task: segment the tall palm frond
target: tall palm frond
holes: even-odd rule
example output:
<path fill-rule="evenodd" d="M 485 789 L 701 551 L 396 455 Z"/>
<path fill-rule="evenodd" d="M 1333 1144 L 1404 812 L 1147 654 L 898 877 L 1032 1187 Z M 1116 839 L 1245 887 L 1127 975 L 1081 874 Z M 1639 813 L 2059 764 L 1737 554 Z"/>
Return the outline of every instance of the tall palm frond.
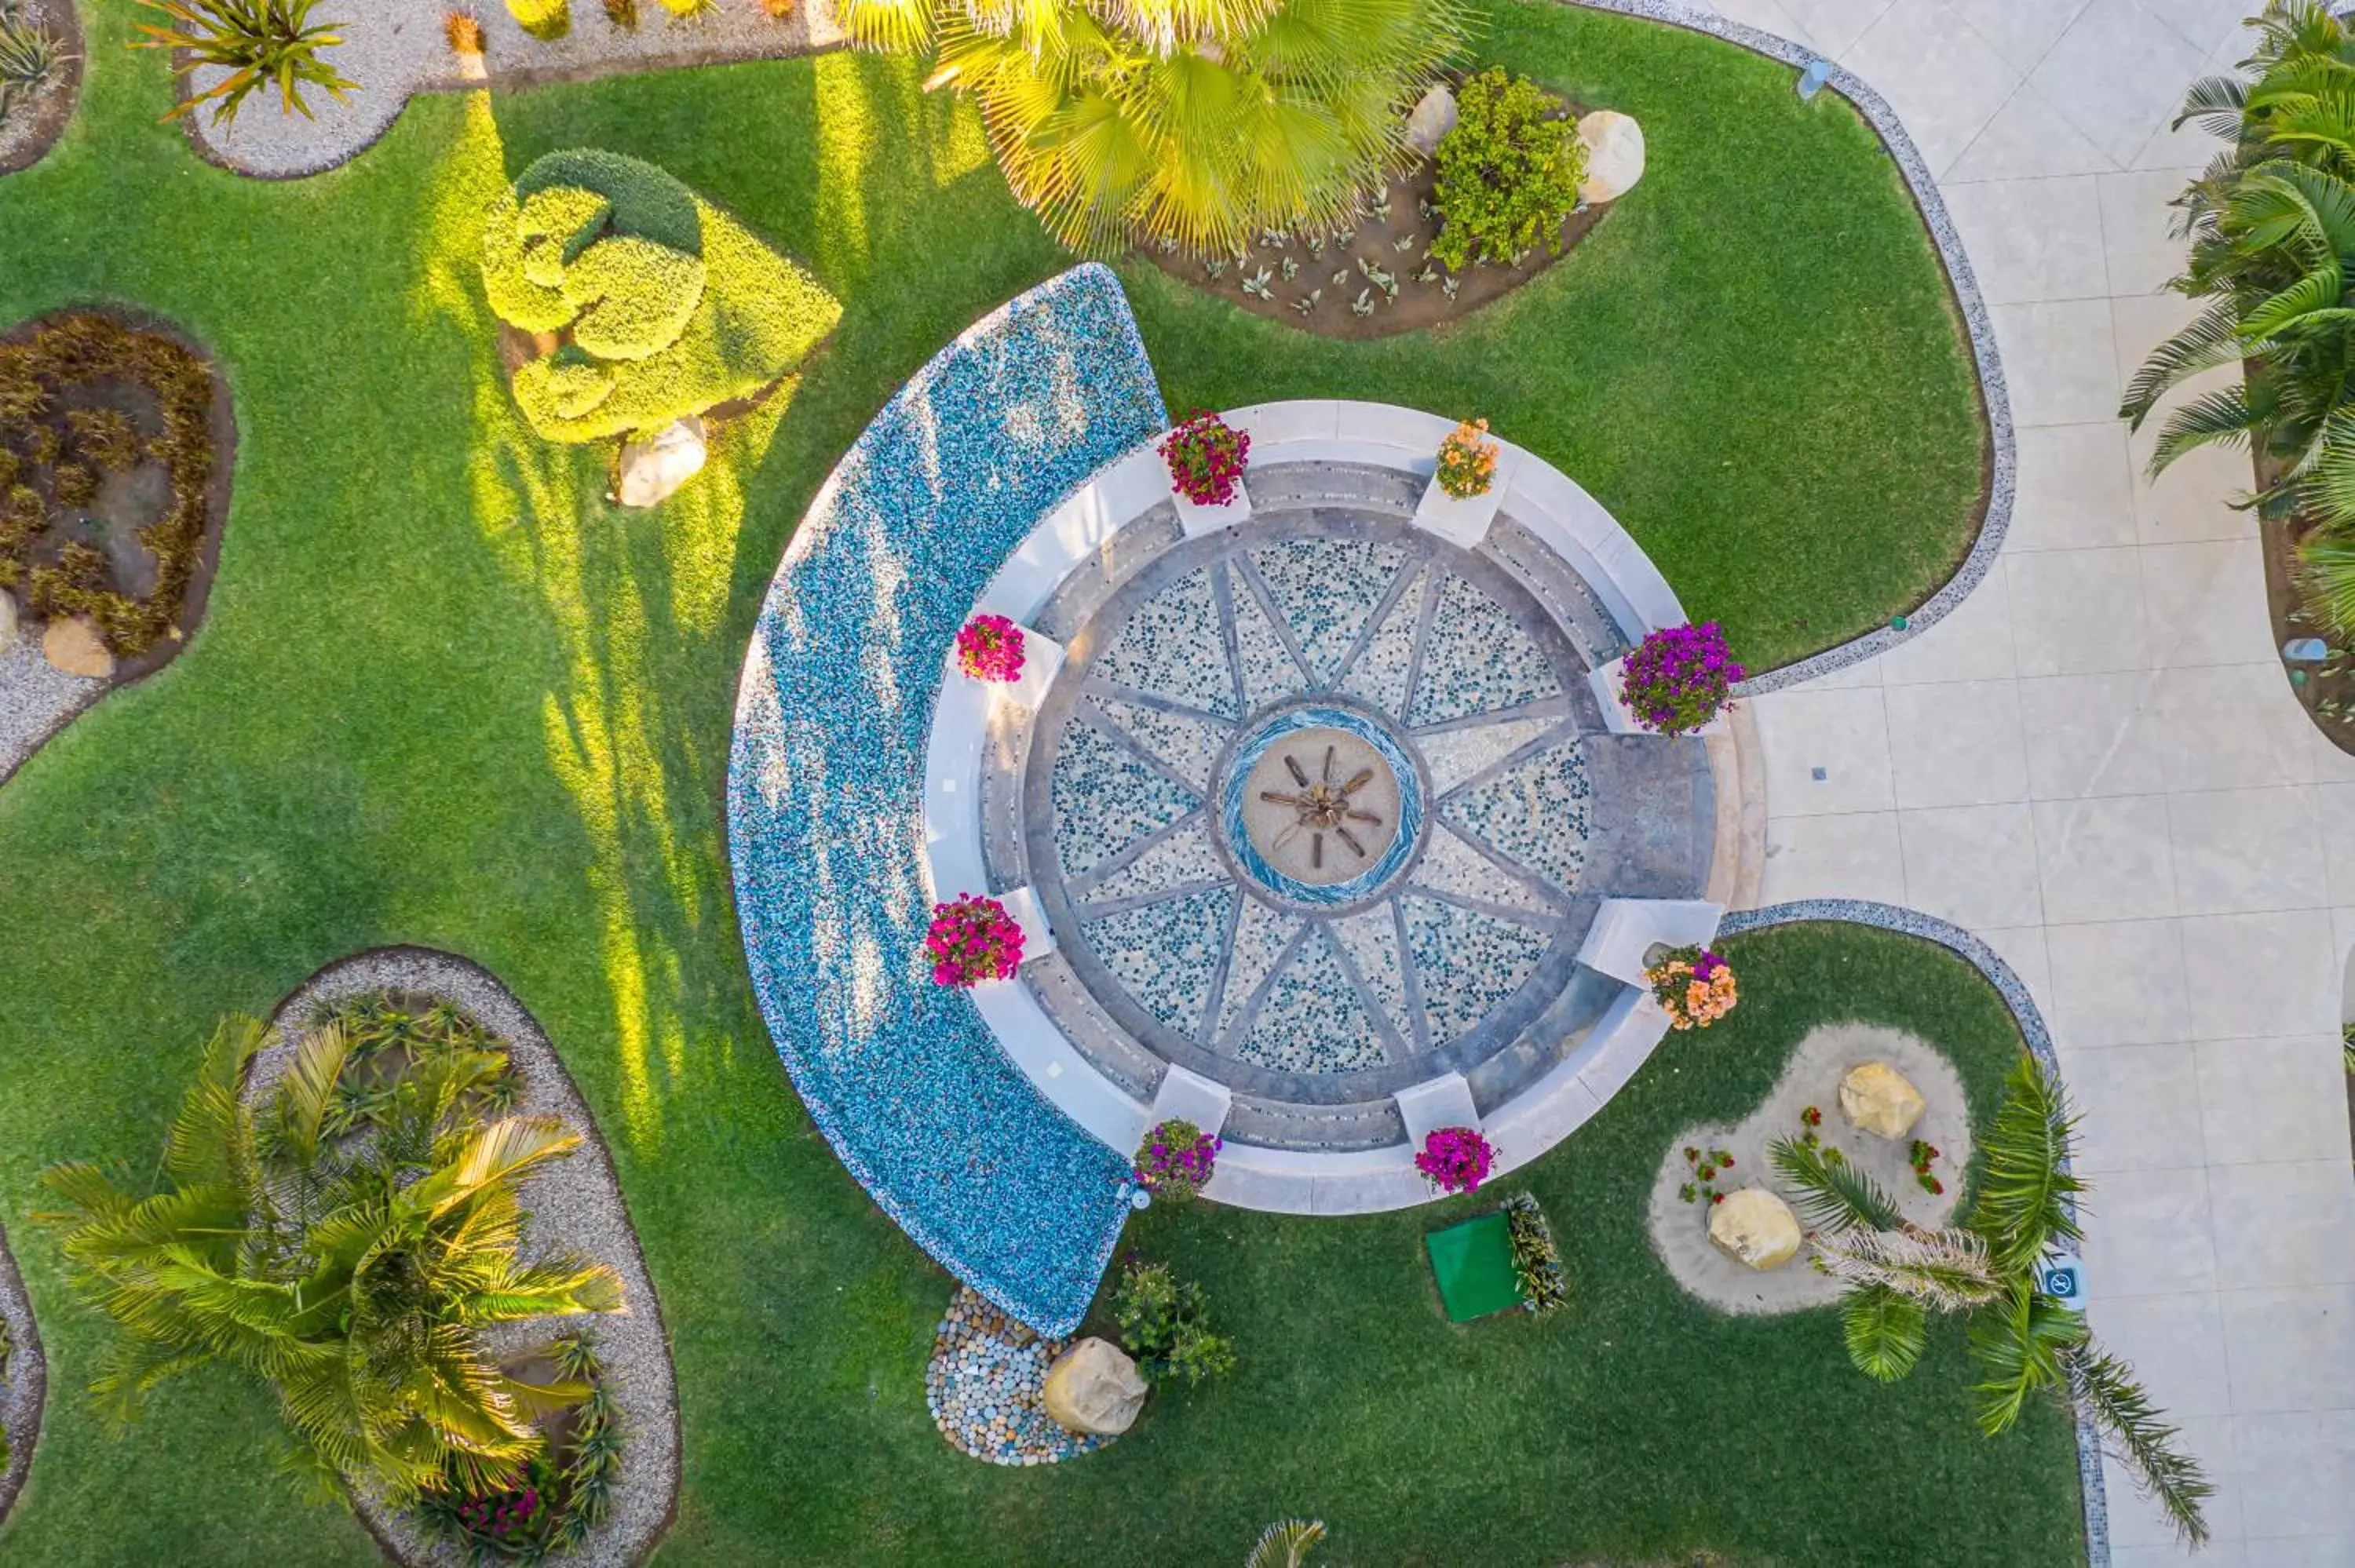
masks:
<path fill-rule="evenodd" d="M 2333 631 L 2343 637 L 2355 637 L 2355 539 L 2342 533 L 2318 533 L 2300 542 L 2297 552 L 2297 577 L 2307 603 L 2313 607 Z"/>
<path fill-rule="evenodd" d="M 1827 1148 L 1785 1139 L 1768 1145 L 1768 1160 L 1774 1170 L 1797 1192 L 1799 1211 L 1809 1230 L 1834 1234 L 1856 1228 L 1877 1231 L 1895 1229 L 1902 1221 L 1896 1202 L 1872 1177 Z"/>
<path fill-rule="evenodd" d="M 2128 1471 L 2144 1495 L 2158 1502 L 2185 1544 L 2195 1549 L 2207 1543 L 2211 1534 L 2201 1504 L 2215 1492 L 2199 1462 L 2179 1446 L 2179 1429 L 2166 1423 L 2145 1392 L 2133 1379 L 2132 1368 L 2087 1340 L 2062 1354 L 2062 1362 L 2071 1393 L 2109 1440 L 2107 1449 Z"/>
<path fill-rule="evenodd" d="M 1842 1303 L 1842 1319 L 1845 1345 L 1852 1364 L 1877 1382 L 1891 1383 L 1901 1381 L 1912 1372 L 1927 1345 L 1927 1312 L 1921 1301 L 1881 1285 L 1862 1285 L 1851 1290 Z"/>
<path fill-rule="evenodd" d="M 1309 1551 L 1325 1538 L 1326 1527 L 1321 1520 L 1282 1520 L 1267 1527 L 1247 1558 L 1245 1568 L 1304 1568 Z"/>
<path fill-rule="evenodd" d="M 2082 1315 L 2038 1291 L 2027 1280 L 2017 1280 L 1998 1300 L 1973 1316 L 1970 1345 L 1985 1376 L 1972 1390 L 1979 1399 L 1978 1419 L 1983 1431 L 1993 1436 L 2014 1425 L 2031 1396 L 2065 1388 L 2064 1353 L 2083 1343 L 2088 1333 Z"/>
<path fill-rule="evenodd" d="M 1995 1269 L 2005 1274 L 2032 1273 L 2055 1241 L 2073 1243 L 2081 1239 L 2073 1207 L 2084 1186 L 2069 1170 L 2076 1118 L 2058 1081 L 2032 1058 L 2023 1055 L 2007 1075 L 2005 1097 L 1982 1147 L 1984 1174 L 1969 1224 L 1987 1240 Z"/>
<path fill-rule="evenodd" d="M 1991 1262 L 1986 1239 L 1967 1230 L 1926 1231 L 1909 1225 L 1892 1231 L 1853 1229 L 1836 1234 L 1816 1236 L 1818 1266 L 1829 1276 L 1850 1283 L 1890 1290 L 1943 1311 L 1961 1311 L 1997 1298 L 2004 1292 L 2005 1282 Z"/>

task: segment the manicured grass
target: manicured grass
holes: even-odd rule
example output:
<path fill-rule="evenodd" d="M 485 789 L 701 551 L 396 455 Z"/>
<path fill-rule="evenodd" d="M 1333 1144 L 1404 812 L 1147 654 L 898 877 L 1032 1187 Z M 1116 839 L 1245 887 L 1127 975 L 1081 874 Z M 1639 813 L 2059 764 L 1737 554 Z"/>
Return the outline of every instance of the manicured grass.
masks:
<path fill-rule="evenodd" d="M 1338 1562 L 1527 1563 L 1710 1546 L 1754 1563 L 2070 1563 L 2074 1486 L 2057 1420 L 1989 1445 L 1969 1428 L 1956 1334 L 1909 1386 L 1883 1392 L 1845 1372 L 1830 1320 L 1728 1325 L 1676 1295 L 1635 1230 L 1648 1168 L 1675 1126 L 1754 1100 L 1806 1021 L 1849 1014 L 1918 1027 L 1963 1051 L 1984 1094 L 2010 1044 L 1991 997 L 1952 965 L 1874 937 L 1774 937 L 1735 1025 L 1678 1046 L 1536 1176 L 1580 1292 L 1555 1323 L 1439 1326 L 1419 1255 L 1423 1228 L 1477 1205 L 1342 1224 L 1156 1211 L 1139 1240 L 1207 1278 L 1246 1370 L 1160 1409 L 1131 1442 L 1055 1472 L 1005 1473 L 957 1457 L 929 1426 L 921 1372 L 948 1285 L 850 1182 L 794 1103 L 751 1004 L 730 905 L 719 804 L 734 680 L 762 589 L 810 492 L 893 386 L 975 315 L 1065 263 L 1006 197 L 972 117 L 900 65 L 836 57 L 412 105 L 388 141 L 336 174 L 285 185 L 239 179 L 200 164 L 169 129 L 161 63 L 124 52 L 122 8 L 87 6 L 89 81 L 67 142 L 39 168 L 0 183 L 0 322 L 94 299 L 157 310 L 218 351 L 238 401 L 237 499 L 207 630 L 165 673 L 105 700 L 0 789 L 0 1217 L 33 1287 L 54 1365 L 51 1412 L 33 1480 L 0 1535 L 15 1563 L 368 1563 L 375 1551 L 346 1512 L 298 1506 L 274 1474 L 269 1402 L 227 1375 L 180 1384 L 118 1439 L 80 1396 L 104 1341 L 32 1222 L 39 1168 L 65 1157 L 146 1163 L 214 1018 L 270 1006 L 323 962 L 380 942 L 441 945 L 490 966 L 539 1016 L 601 1120 L 661 1292 L 682 1386 L 687 1483 L 666 1561 L 900 1564 L 1233 1559 L 1266 1518 L 1308 1510 L 1336 1525 Z M 1652 135 L 1652 178 L 1568 267 L 1455 333 L 1369 346 L 1321 344 L 1188 294 L 1147 268 L 1124 273 L 1174 406 L 1335 392 L 1487 413 L 1593 487 L 1651 547 L 1697 614 L 1723 617 L 1753 662 L 1798 652 L 1908 604 L 1965 546 L 1977 437 L 1922 242 L 1881 157 L 1843 110 L 1791 97 L 1787 73 L 1715 45 L 1617 19 L 1505 6 L 1488 47 L 1576 96 L 1630 108 Z M 501 386 L 474 261 L 488 193 L 540 152 L 589 143 L 648 156 L 813 269 L 846 314 L 788 399 L 725 435 L 709 472 L 656 516 L 603 508 L 603 454 L 534 440 Z"/>

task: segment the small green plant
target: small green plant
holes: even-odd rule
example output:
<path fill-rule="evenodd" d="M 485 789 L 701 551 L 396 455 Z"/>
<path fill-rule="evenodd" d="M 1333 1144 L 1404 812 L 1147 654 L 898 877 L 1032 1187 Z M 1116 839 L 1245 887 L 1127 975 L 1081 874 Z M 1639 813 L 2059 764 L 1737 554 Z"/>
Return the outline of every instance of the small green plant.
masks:
<path fill-rule="evenodd" d="M 1734 1159 L 1731 1151 L 1721 1148 L 1705 1150 L 1695 1146 L 1687 1146 L 1683 1151 L 1693 1180 L 1679 1187 L 1679 1199 L 1686 1203 L 1705 1202 L 1714 1204 L 1722 1201 L 1723 1194 L 1715 1183 L 1723 1171 L 1733 1166 Z"/>
<path fill-rule="evenodd" d="M 1504 1202 L 1514 1272 L 1521 1286 L 1529 1312 L 1546 1317 L 1568 1302 L 1569 1284 L 1549 1223 L 1533 1195 L 1524 1191 L 1512 1193 Z"/>
<path fill-rule="evenodd" d="M 559 39 L 569 33 L 570 25 L 569 0 L 506 0 L 511 16 L 527 33 L 546 42 Z"/>
<path fill-rule="evenodd" d="M 664 8 L 676 20 L 685 20 L 699 18 L 713 9 L 714 0 L 658 0 Z"/>
<path fill-rule="evenodd" d="M 56 78 L 57 71 L 72 58 L 57 36 L 25 20 L 14 0 L 0 0 L 0 121 L 5 121 L 12 108 L 39 91 Z"/>
<path fill-rule="evenodd" d="M 1235 1360 L 1231 1342 L 1209 1329 L 1206 1296 L 1199 1282 L 1178 1280 L 1167 1264 L 1144 1264 L 1130 1258 L 1114 1295 L 1114 1310 L 1124 1349 L 1135 1360 L 1141 1375 L 1156 1384 L 1181 1375 L 1189 1385 L 1231 1370 Z"/>
<path fill-rule="evenodd" d="M 636 0 L 602 0 L 602 8 L 609 22 L 615 26 L 633 31 L 638 26 L 639 16 Z"/>
<path fill-rule="evenodd" d="M 164 118 L 174 119 L 215 100 L 214 122 L 231 123 L 243 101 L 255 91 L 273 84 L 281 95 L 282 112 L 314 118 L 301 90 L 316 86 L 341 102 L 357 84 L 341 76 L 321 58 L 321 50 L 342 43 L 337 23 L 310 21 L 315 0 L 138 0 L 168 17 L 167 25 L 142 24 L 132 47 L 186 51 L 175 57 L 174 69 L 184 78 L 199 66 L 219 67 L 230 73 L 213 88 L 184 100 Z"/>
<path fill-rule="evenodd" d="M 1586 154 L 1565 106 L 1526 78 L 1508 78 L 1500 68 L 1467 79 L 1458 94 L 1459 119 L 1436 149 L 1435 202 L 1444 222 L 1430 253 L 1451 270 L 1460 271 L 1474 261 L 1508 263 L 1543 244 L 1560 252 L 1562 220 L 1576 208 Z"/>

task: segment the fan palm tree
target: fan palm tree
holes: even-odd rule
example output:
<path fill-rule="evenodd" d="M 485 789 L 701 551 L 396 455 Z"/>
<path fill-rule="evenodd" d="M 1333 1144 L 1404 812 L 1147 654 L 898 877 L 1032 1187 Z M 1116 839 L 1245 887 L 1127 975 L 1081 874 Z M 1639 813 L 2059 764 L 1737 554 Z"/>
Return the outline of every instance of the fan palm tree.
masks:
<path fill-rule="evenodd" d="M 233 1018 L 217 1030 L 164 1146 L 162 1192 L 134 1196 L 87 1162 L 51 1167 L 43 1181 L 65 1206 L 40 1217 L 61 1227 L 64 1251 L 90 1299 L 127 1331 L 93 1392 L 124 1417 L 165 1379 L 220 1361 L 269 1383 L 310 1458 L 400 1505 L 453 1478 L 477 1491 L 506 1485 L 542 1446 L 534 1418 L 580 1401 L 585 1387 L 528 1383 L 503 1372 L 482 1337 L 495 1324 L 621 1308 L 619 1278 L 605 1266 L 566 1260 L 523 1263 L 517 1181 L 580 1144 L 555 1118 L 474 1115 L 503 1056 L 457 1049 L 418 1055 L 357 1137 L 335 1133 L 352 1054 L 342 1029 L 329 1025 L 301 1039 L 285 1078 L 258 1112 L 239 1093 L 249 1062 L 272 1036 L 258 1021 Z"/>
<path fill-rule="evenodd" d="M 2041 1265 L 2056 1245 L 2081 1240 L 2073 1210 L 2083 1185 L 2070 1172 L 2074 1118 L 2057 1082 L 2024 1056 L 2007 1079 L 2005 1097 L 1984 1143 L 1982 1183 L 1967 1225 L 1933 1232 L 1904 1223 L 1885 1190 L 1833 1151 L 1786 1139 L 1769 1147 L 1770 1162 L 1797 1197 L 1820 1270 L 1849 1284 L 1842 1325 L 1852 1364 L 1881 1382 L 1908 1376 L 1925 1349 L 1929 1311 L 1968 1314 L 1972 1351 L 1984 1377 L 1974 1388 L 1981 1429 L 1991 1437 L 2011 1428 L 2034 1395 L 2042 1393 L 2087 1414 L 2109 1441 L 2114 1454 L 2193 1546 L 2209 1539 L 2201 1505 L 2213 1489 L 2123 1362 L 2098 1348 L 2081 1315 L 2042 1291 Z"/>
<path fill-rule="evenodd" d="M 1237 254 L 1262 231 L 1339 227 L 1354 213 L 1359 194 L 1405 164 L 1405 111 L 1466 39 L 1466 14 L 1455 0 L 847 0 L 844 22 L 861 46 L 931 55 L 936 67 L 928 83 L 972 93 L 1011 188 L 1072 249 L 1103 253 L 1147 237 L 1211 255 Z"/>

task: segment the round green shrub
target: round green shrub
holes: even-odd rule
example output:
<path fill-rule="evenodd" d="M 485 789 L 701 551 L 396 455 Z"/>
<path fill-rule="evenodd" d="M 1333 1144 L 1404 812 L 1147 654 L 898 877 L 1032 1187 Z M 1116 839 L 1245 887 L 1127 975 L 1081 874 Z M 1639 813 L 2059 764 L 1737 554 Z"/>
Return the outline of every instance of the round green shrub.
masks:
<path fill-rule="evenodd" d="M 597 241 L 564 271 L 563 291 L 568 301 L 581 310 L 572 324 L 573 344 L 602 359 L 634 360 L 646 358 L 677 340 L 699 304 L 706 285 L 703 261 L 644 238 L 619 235 Z"/>
<path fill-rule="evenodd" d="M 1435 202 L 1443 227 L 1429 253 L 1447 268 L 1459 272 L 1475 260 L 1504 264 L 1542 244 L 1561 251 L 1562 220 L 1576 208 L 1586 154 L 1566 105 L 1526 78 L 1508 78 L 1500 68 L 1469 78 L 1458 91 L 1459 121 L 1436 149 Z"/>
<path fill-rule="evenodd" d="M 635 158 L 597 149 L 572 149 L 548 154 L 530 164 L 514 183 L 516 199 L 527 206 L 541 193 L 566 186 L 594 193 L 612 205 L 606 223 L 611 232 L 646 238 L 698 259 L 703 253 L 702 227 L 694 195 L 683 183 L 656 166 Z"/>
<path fill-rule="evenodd" d="M 551 41 L 565 37 L 570 30 L 569 0 L 506 0 L 507 6 L 514 18 L 526 32 L 538 38 Z"/>

